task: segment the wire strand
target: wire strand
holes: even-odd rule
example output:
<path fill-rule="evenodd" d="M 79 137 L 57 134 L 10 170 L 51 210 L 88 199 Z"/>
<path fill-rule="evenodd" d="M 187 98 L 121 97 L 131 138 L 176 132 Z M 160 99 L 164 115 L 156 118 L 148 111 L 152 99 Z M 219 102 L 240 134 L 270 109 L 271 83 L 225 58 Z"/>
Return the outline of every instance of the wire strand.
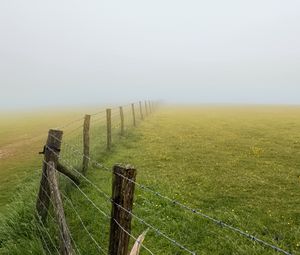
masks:
<path fill-rule="evenodd" d="M 94 238 L 85 225 L 80 215 L 75 208 L 72 202 L 66 195 L 62 193 L 63 197 L 68 201 L 80 222 L 84 229 L 87 233 L 90 238 L 95 244 L 99 251 L 105 254 L 107 254 L 107 250 L 104 250 L 98 243 Z"/>
<path fill-rule="evenodd" d="M 75 186 L 93 206 L 96 209 L 103 215 L 109 219 L 111 219 L 111 216 L 110 216 L 100 209 L 88 196 L 72 179 L 67 176 L 63 175 L 64 176 L 72 182 Z M 95 185 L 92 185 L 107 198 L 108 198 L 107 200 L 111 202 L 112 200 L 108 194 L 104 192 Z M 141 246 L 145 248 L 147 250 L 151 252 L 148 248 L 141 244 Z M 49 165 L 49 163 L 45 161 L 43 162 L 48 165 Z M 137 239 L 132 236 L 136 241 Z M 89 181 L 89 183 L 90 183 L 92 184 L 93 183 Z M 114 204 L 118 205 L 117 203 Z M 122 205 L 121 208 L 123 208 Z M 86 179 L 88 180 L 87 177 Z M 152 252 L 151 254 L 153 254 Z"/>

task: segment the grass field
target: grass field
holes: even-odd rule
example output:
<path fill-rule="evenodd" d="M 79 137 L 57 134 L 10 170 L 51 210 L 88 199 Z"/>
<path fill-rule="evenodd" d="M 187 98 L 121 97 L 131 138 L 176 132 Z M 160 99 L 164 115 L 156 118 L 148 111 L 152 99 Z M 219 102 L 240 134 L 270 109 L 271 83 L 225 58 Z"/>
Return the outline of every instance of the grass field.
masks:
<path fill-rule="evenodd" d="M 164 107 L 134 129 L 128 130 L 124 138 L 115 138 L 113 150 L 109 153 L 105 152 L 101 139 L 92 146 L 94 158 L 111 168 L 113 164 L 119 162 L 133 164 L 138 170 L 137 181 L 152 187 L 171 198 L 197 209 L 204 213 L 228 223 L 294 254 L 300 254 L 300 107 L 276 106 L 195 106 L 193 107 Z M 149 193 L 137 188 L 135 198 L 134 213 L 176 241 L 198 254 L 278 254 L 271 249 L 266 248 L 231 231 L 214 224 L 207 220 L 188 212 Z M 0 230 L 0 254 L 41 254 L 42 245 L 37 232 L 33 214 L 40 172 L 32 173 L 33 167 L 39 166 L 41 158 L 36 155 L 36 148 L 42 148 L 38 141 L 28 145 L 24 153 L 15 153 L 13 157 L 1 159 L 1 202 L 3 206 L 19 182 L 24 184 L 19 186 L 20 193 L 5 211 Z M 70 199 L 81 216 L 85 224 L 102 248 L 107 249 L 109 225 L 108 220 L 95 210 L 74 186 L 68 184 L 67 180 L 61 179 L 62 192 Z M 72 235 L 82 254 L 101 254 L 82 227 L 69 203 L 65 200 L 66 214 Z M 156 254 L 189 254 L 150 229 L 143 244 Z M 96 167 L 90 167 L 87 177 L 109 194 L 111 190 L 111 173 Z M 105 213 L 110 214 L 110 204 L 94 189 L 84 182 L 81 187 Z M 27 128 L 31 131 L 35 127 L 34 134 L 43 129 L 53 119 L 47 117 L 43 123 L 32 120 Z M 21 140 L 9 130 L 9 121 L 7 131 L 1 132 L 1 137 L 5 136 L 4 145 Z M 133 219 L 133 235 L 137 236 L 148 227 Z M 50 218 L 47 227 L 52 236 L 56 236 L 54 241 L 58 243 L 58 235 Z M 65 159 L 73 165 L 79 163 L 70 159 L 70 152 L 66 151 Z M 94 126 L 93 135 L 95 141 L 101 127 Z M 50 250 L 55 254 L 51 241 L 45 238 Z M 13 178 L 3 179 L 3 176 L 15 176 L 22 175 L 20 179 Z M 76 143 L 76 138 L 69 137 L 69 143 Z M 148 254 L 143 248 L 142 254 Z"/>
<path fill-rule="evenodd" d="M 29 112 L 15 113 L 17 112 L 6 113 L 0 112 L 0 163 L 0 213 L 4 213 L 6 209 L 5 207 L 10 201 L 12 196 L 18 185 L 26 181 L 32 177 L 31 173 L 40 167 L 42 157 L 38 154 L 42 149 L 47 137 L 48 129 L 52 127 L 58 127 L 63 123 L 67 123 L 72 120 L 83 116 L 84 112 L 92 111 L 89 109 L 77 109 L 73 110 L 67 109 L 63 111 L 52 112 L 48 110 Z"/>

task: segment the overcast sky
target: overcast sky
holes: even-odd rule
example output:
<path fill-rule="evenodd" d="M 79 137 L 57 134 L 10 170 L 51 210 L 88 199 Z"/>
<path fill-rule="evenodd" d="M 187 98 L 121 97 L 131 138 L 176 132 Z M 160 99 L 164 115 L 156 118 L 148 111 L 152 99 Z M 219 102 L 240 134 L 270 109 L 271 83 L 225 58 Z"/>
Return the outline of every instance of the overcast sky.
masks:
<path fill-rule="evenodd" d="M 166 0 L 129 0 L 123 1 L 79 0 L 0 0 L 0 105 L 1 109 L 59 105 L 80 105 L 125 102 L 142 99 L 164 99 L 169 102 L 198 103 L 277 103 L 300 104 L 300 0 L 253 0 L 249 1 L 233 0 L 190 0 L 186 1 Z"/>

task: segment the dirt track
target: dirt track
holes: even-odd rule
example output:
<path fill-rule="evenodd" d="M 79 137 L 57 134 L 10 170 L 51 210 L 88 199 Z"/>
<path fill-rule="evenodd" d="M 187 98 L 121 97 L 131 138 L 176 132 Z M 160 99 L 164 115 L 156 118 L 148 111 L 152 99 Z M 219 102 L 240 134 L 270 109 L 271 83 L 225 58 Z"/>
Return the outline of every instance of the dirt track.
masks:
<path fill-rule="evenodd" d="M 15 152 L 21 148 L 32 143 L 37 143 L 35 142 L 40 141 L 42 136 L 36 136 L 38 137 L 21 139 L 19 141 L 8 144 L 1 147 L 0 148 L 0 160 L 6 159 L 11 157 L 14 156 Z"/>

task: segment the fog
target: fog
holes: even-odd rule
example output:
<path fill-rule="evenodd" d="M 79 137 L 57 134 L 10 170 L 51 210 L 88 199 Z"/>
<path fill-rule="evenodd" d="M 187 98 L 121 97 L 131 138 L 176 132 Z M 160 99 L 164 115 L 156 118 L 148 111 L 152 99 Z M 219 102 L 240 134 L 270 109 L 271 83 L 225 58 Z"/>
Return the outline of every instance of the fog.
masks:
<path fill-rule="evenodd" d="M 35 0 L 1 0 L 0 5 L 0 109 L 18 109 L 57 106 L 88 105 L 123 102 L 147 99 L 160 99 L 173 103 L 219 103 L 300 104 L 300 0 L 262 0 L 242 1 L 238 0 L 186 1 L 154 1 L 110 1 L 90 0 L 86 1 L 66 0 L 39 1 Z"/>

